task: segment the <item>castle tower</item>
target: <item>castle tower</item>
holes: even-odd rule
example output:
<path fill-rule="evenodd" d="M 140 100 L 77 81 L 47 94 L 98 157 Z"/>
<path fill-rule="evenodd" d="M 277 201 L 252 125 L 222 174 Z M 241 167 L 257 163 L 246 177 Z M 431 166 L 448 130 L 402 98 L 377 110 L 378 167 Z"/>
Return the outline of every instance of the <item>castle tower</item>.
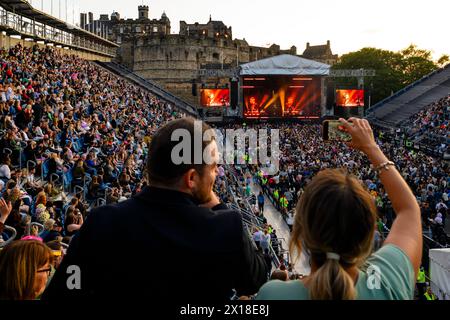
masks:
<path fill-rule="evenodd" d="M 139 7 L 138 5 L 139 19 L 148 19 L 149 17 L 149 7 L 145 5 L 140 5 Z"/>

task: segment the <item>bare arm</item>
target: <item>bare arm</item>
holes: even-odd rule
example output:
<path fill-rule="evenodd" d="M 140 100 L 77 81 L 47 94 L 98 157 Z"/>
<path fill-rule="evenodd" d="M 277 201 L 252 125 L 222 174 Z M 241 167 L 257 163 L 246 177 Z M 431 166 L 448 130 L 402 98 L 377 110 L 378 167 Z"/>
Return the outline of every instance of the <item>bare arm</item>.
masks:
<path fill-rule="evenodd" d="M 395 167 L 389 166 L 389 170 L 381 169 L 379 176 L 384 187 L 393 206 L 396 216 L 390 232 L 384 244 L 392 244 L 397 246 L 402 249 L 409 258 L 413 266 L 416 276 L 421 264 L 422 254 L 422 231 L 420 210 L 415 197 L 410 188 Z M 348 145 L 365 153 L 374 167 L 389 161 L 375 142 L 372 130 L 367 120 L 351 118 L 352 124 L 342 119 L 341 120 L 345 126 L 346 130 L 352 135 L 352 142 Z"/>

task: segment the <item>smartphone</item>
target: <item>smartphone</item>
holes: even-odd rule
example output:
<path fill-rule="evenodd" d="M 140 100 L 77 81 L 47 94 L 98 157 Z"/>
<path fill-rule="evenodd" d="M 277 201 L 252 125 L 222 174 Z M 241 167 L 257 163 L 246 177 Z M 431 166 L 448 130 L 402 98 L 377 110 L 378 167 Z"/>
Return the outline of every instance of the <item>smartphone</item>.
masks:
<path fill-rule="evenodd" d="M 338 120 L 327 120 L 323 122 L 322 132 L 323 134 L 323 140 L 326 141 L 342 141 L 347 142 L 352 140 L 351 136 L 350 134 L 346 132 L 341 130 L 343 127 L 342 123 Z"/>

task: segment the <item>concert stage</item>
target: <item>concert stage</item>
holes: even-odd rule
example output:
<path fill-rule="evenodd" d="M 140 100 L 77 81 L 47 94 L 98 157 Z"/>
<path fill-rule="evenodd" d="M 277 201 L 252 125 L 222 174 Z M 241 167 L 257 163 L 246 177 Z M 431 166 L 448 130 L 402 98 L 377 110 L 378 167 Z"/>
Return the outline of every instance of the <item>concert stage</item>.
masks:
<path fill-rule="evenodd" d="M 326 101 L 325 86 L 325 79 L 329 74 L 330 66 L 325 64 L 291 55 L 282 55 L 242 65 L 240 75 L 240 105 L 241 115 L 246 119 L 271 119 L 276 118 L 280 119 L 291 118 L 307 120 L 319 119 L 323 115 Z"/>

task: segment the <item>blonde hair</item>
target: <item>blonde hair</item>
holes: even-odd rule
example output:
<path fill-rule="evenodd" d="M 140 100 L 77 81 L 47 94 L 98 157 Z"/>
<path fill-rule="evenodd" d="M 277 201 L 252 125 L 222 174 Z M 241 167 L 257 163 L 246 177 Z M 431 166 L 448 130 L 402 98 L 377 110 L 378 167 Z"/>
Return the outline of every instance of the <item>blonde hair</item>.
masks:
<path fill-rule="evenodd" d="M 331 299 L 350 300 L 357 298 L 353 279 L 346 270 L 355 266 L 360 267 L 371 253 L 376 219 L 376 208 L 373 199 L 356 178 L 341 170 L 324 170 L 316 175 L 306 188 L 297 206 L 290 246 L 290 251 L 300 253 L 302 248 L 308 250 L 311 258 L 319 268 L 308 277 L 308 285 L 311 299 L 318 300 L 327 300 Z M 327 253 L 336 253 L 340 256 L 339 260 L 327 259 Z"/>
<path fill-rule="evenodd" d="M 36 298 L 33 290 L 36 272 L 45 265 L 50 262 L 51 256 L 51 251 L 46 245 L 39 241 L 31 240 L 21 240 L 13 242 L 0 251 L 0 284 L 0 300 L 28 300 Z"/>

